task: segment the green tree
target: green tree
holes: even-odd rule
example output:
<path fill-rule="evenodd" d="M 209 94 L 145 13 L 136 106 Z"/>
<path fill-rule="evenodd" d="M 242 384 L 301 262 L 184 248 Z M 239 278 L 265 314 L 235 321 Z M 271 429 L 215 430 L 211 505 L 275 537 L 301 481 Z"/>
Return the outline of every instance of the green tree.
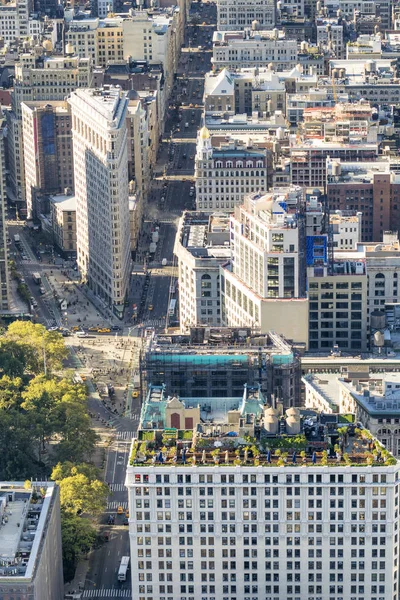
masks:
<path fill-rule="evenodd" d="M 22 377 L 26 368 L 28 348 L 25 348 L 18 343 L 12 340 L 8 340 L 3 337 L 0 340 L 0 369 L 7 375 L 11 377 Z"/>
<path fill-rule="evenodd" d="M 0 480 L 23 480 L 32 476 L 43 477 L 48 475 L 44 464 L 37 460 L 31 430 L 31 422 L 27 416 L 15 410 L 7 411 L 0 409 L 0 446 L 1 450 L 0 473 Z"/>
<path fill-rule="evenodd" d="M 32 373 L 39 373 L 44 371 L 45 363 L 48 372 L 61 368 L 63 360 L 67 357 L 68 353 L 62 335 L 57 332 L 50 332 L 42 325 L 38 324 L 34 324 L 28 321 L 16 321 L 10 324 L 1 341 L 12 341 L 19 345 L 24 351 L 25 365 L 26 370 Z"/>
<path fill-rule="evenodd" d="M 76 564 L 81 557 L 89 552 L 96 538 L 96 531 L 92 524 L 86 519 L 81 518 L 68 512 L 62 511 L 61 518 L 62 547 L 63 557 L 64 577 L 66 581 L 71 581 L 74 575 Z"/>
<path fill-rule="evenodd" d="M 51 479 L 58 483 L 62 480 L 68 477 L 74 476 L 78 474 L 82 474 L 86 476 L 89 481 L 99 479 L 100 475 L 100 471 L 95 465 L 87 463 L 75 464 L 69 461 L 67 461 L 62 463 L 60 462 L 52 469 Z"/>
<path fill-rule="evenodd" d="M 13 379 L 8 376 L 4 375 L 0 380 L 0 410 L 5 410 L 9 411 L 13 409 L 19 408 L 21 401 L 21 391 L 23 388 L 23 380 L 19 377 Z"/>
<path fill-rule="evenodd" d="M 57 482 L 60 487 L 60 498 L 61 506 L 65 511 L 76 515 L 86 513 L 95 516 L 104 511 L 106 506 L 109 490 L 108 486 L 99 480 L 90 480 L 84 473 L 79 473 L 65 478 Z"/>

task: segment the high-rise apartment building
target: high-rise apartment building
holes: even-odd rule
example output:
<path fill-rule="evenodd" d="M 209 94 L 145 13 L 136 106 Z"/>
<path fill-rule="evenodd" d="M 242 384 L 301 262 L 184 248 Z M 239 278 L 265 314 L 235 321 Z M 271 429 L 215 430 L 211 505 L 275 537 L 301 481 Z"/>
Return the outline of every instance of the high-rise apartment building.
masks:
<path fill-rule="evenodd" d="M 63 101 L 75 89 L 81 87 L 87 88 L 92 86 L 92 66 L 90 58 L 80 58 L 74 54 L 73 48 L 67 45 L 65 55 L 44 55 L 38 56 L 34 53 L 21 54 L 19 60 L 15 67 L 14 89 L 12 93 L 12 110 L 6 113 L 7 123 L 8 156 L 9 178 L 11 200 L 16 202 L 18 210 L 22 216 L 26 216 L 26 205 L 24 161 L 24 150 L 22 126 L 22 102 L 43 101 L 51 100 Z"/>
<path fill-rule="evenodd" d="M 75 90 L 68 99 L 72 109 L 75 186 L 75 193 L 77 205 L 77 242 L 78 264 L 81 275 L 91 290 L 115 310 L 118 316 L 122 316 L 130 273 L 130 237 L 127 132 L 126 124 L 128 104 L 126 93 L 114 88 L 105 88 L 98 90 Z"/>
<path fill-rule="evenodd" d="M 323 415 L 315 415 L 307 425 L 296 408 L 289 408 L 284 417 L 273 407 L 258 407 L 262 397 L 258 390 L 245 390 L 242 404 L 230 411 L 228 401 L 225 421 L 221 419 L 222 405 L 209 397 L 194 406 L 171 397 L 163 410 L 169 430 L 139 430 L 139 440 L 133 442 L 126 480 L 129 494 L 132 591 L 137 600 L 209 600 L 218 598 L 225 600 L 393 600 L 397 598 L 399 559 L 398 516 L 400 464 L 374 439 L 360 433 L 355 438 L 353 427 L 345 435 L 331 414 L 329 426 Z M 264 435 L 261 445 L 256 433 L 251 450 L 237 442 L 239 436 L 253 435 L 258 424 Z M 149 412 L 156 415 L 162 404 L 159 390 L 155 390 Z M 293 450 L 293 436 L 301 437 L 307 450 Z M 278 441 L 289 451 L 278 455 L 273 449 Z M 334 456 L 324 449 L 332 442 L 338 445 Z M 218 426 L 211 420 L 218 414 Z M 147 417 L 144 405 L 142 417 Z"/>
<path fill-rule="evenodd" d="M 28 216 L 38 217 L 40 212 L 38 196 L 60 193 L 67 188 L 73 190 L 74 185 L 71 119 L 71 112 L 69 104 L 65 101 L 22 102 L 22 129 L 24 145 L 24 163 L 27 211 Z"/>
<path fill-rule="evenodd" d="M 246 197 L 244 204 L 236 208 L 231 220 L 231 263 L 221 267 L 221 306 L 222 324 L 229 326 L 250 326 L 263 333 L 272 330 L 298 342 L 308 342 L 308 302 L 305 291 L 305 208 L 300 189 L 297 189 L 298 198 L 295 206 L 290 206 L 287 202 L 289 196 L 284 194 L 251 194 Z"/>
<path fill-rule="evenodd" d="M 247 28 L 252 28 L 254 20 L 257 22 L 257 27 L 261 29 L 271 29 L 275 26 L 276 18 L 276 4 L 271 0 L 249 0 L 239 3 L 235 0 L 218 0 L 217 5 L 217 29 L 221 31 L 228 30 L 232 31 L 241 30 Z"/>

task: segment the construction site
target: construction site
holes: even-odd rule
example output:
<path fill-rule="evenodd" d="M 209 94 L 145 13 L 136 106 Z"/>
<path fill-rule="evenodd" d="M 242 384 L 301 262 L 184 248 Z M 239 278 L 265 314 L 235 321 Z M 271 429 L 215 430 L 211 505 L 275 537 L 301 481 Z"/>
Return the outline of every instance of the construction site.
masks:
<path fill-rule="evenodd" d="M 148 386 L 165 386 L 166 393 L 172 396 L 190 398 L 225 398 L 242 396 L 244 386 L 258 387 L 269 403 L 274 400 L 283 402 L 284 408 L 300 405 L 300 392 L 301 378 L 300 355 L 302 348 L 292 345 L 279 335 L 273 332 L 261 335 L 252 333 L 250 329 L 197 327 L 191 329 L 187 335 L 176 335 L 154 334 L 148 338 L 142 356 L 141 365 L 143 398 Z"/>

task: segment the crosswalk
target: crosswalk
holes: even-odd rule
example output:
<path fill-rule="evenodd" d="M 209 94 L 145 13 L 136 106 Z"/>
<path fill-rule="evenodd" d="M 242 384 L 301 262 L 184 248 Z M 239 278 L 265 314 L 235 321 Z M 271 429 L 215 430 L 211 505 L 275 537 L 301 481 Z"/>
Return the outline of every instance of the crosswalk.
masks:
<path fill-rule="evenodd" d="M 113 483 L 109 485 L 110 490 L 114 492 L 125 492 L 127 489 L 124 484 L 122 484 L 118 483 L 118 484 Z"/>
<path fill-rule="evenodd" d="M 162 318 L 158 319 L 150 319 L 145 321 L 144 325 L 147 327 L 161 327 L 165 326 L 165 318 Z"/>
<path fill-rule="evenodd" d="M 127 501 L 123 502 L 112 501 L 107 503 L 107 510 L 115 511 L 120 505 L 124 510 L 127 510 L 128 506 L 128 502 Z"/>
<path fill-rule="evenodd" d="M 124 590 L 120 589 L 106 589 L 99 589 L 87 590 L 83 591 L 82 596 L 84 598 L 132 598 L 132 594 L 131 590 L 127 589 Z"/>
<path fill-rule="evenodd" d="M 133 438 L 136 437 L 136 431 L 117 431 L 116 440 L 119 441 L 125 441 L 123 440 L 129 441 Z M 136 417 L 136 415 L 133 416 Z"/>

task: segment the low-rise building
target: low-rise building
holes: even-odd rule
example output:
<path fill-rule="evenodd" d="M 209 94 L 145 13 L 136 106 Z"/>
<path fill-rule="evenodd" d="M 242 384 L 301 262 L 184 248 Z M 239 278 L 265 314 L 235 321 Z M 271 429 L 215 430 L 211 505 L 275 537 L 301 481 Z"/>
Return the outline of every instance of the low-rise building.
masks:
<path fill-rule="evenodd" d="M 333 242 L 333 248 L 340 250 L 354 250 L 359 242 L 361 242 L 361 237 L 362 213 L 360 212 L 354 213 L 354 211 L 343 211 L 337 210 L 337 211 L 330 213 L 329 221 L 332 228 Z"/>
<path fill-rule="evenodd" d="M 318 16 L 316 19 L 317 41 L 317 45 L 328 48 L 334 53 L 337 58 L 344 58 L 345 50 L 343 25 L 343 21 L 341 17 L 335 18 L 329 18 Z"/>
<path fill-rule="evenodd" d="M 297 42 L 293 40 L 287 40 L 283 31 L 276 30 L 270 31 L 261 31 L 249 29 L 242 31 L 215 31 L 213 37 L 213 52 L 212 63 L 214 68 L 218 69 L 222 68 L 235 69 L 271 64 L 278 71 L 292 69 L 297 65 L 298 59 Z"/>
<path fill-rule="evenodd" d="M 302 380 L 305 386 L 305 406 L 310 409 L 319 410 L 329 414 L 336 414 L 353 413 L 357 421 L 371 432 L 384 446 L 387 450 L 396 456 L 400 456 L 400 378 L 398 372 L 375 373 L 369 372 L 369 368 L 361 365 L 346 368 L 341 375 L 333 373 L 314 373 L 303 376 Z"/>
<path fill-rule="evenodd" d="M 65 255 L 72 256 L 76 256 L 77 248 L 76 225 L 76 197 L 70 194 L 50 195 L 50 214 L 54 243 L 61 252 Z"/>
<path fill-rule="evenodd" d="M 0 546 L 1 550 L 0 587 L 1 598 L 28 598 L 34 600 L 63 600 L 64 595 L 62 559 L 59 487 L 52 482 L 44 482 L 36 481 L 27 488 L 23 482 L 0 482 Z"/>
<path fill-rule="evenodd" d="M 243 4 L 237 4 L 236 0 L 218 0 L 217 5 L 217 29 L 220 31 L 235 31 L 254 27 L 262 29 L 270 29 L 275 26 L 276 20 L 276 4 L 271 0 L 260 3 L 255 0 L 250 0 Z"/>
<path fill-rule="evenodd" d="M 197 212 L 185 212 L 180 221 L 175 243 L 174 252 L 177 258 L 178 267 L 179 297 L 179 312 L 181 329 L 186 332 L 189 327 L 204 324 L 216 326 L 221 324 L 219 266 L 229 260 L 230 255 L 229 240 L 229 216 L 225 214 L 213 214 Z"/>
<path fill-rule="evenodd" d="M 213 136 L 207 128 L 203 126 L 198 135 L 195 163 L 196 193 L 196 205 L 198 210 L 213 211 L 231 211 L 234 207 L 242 202 L 246 193 L 255 192 L 267 189 L 268 160 L 269 152 L 263 135 L 257 136 L 248 133 L 242 134 L 235 132 L 228 136 Z"/>

